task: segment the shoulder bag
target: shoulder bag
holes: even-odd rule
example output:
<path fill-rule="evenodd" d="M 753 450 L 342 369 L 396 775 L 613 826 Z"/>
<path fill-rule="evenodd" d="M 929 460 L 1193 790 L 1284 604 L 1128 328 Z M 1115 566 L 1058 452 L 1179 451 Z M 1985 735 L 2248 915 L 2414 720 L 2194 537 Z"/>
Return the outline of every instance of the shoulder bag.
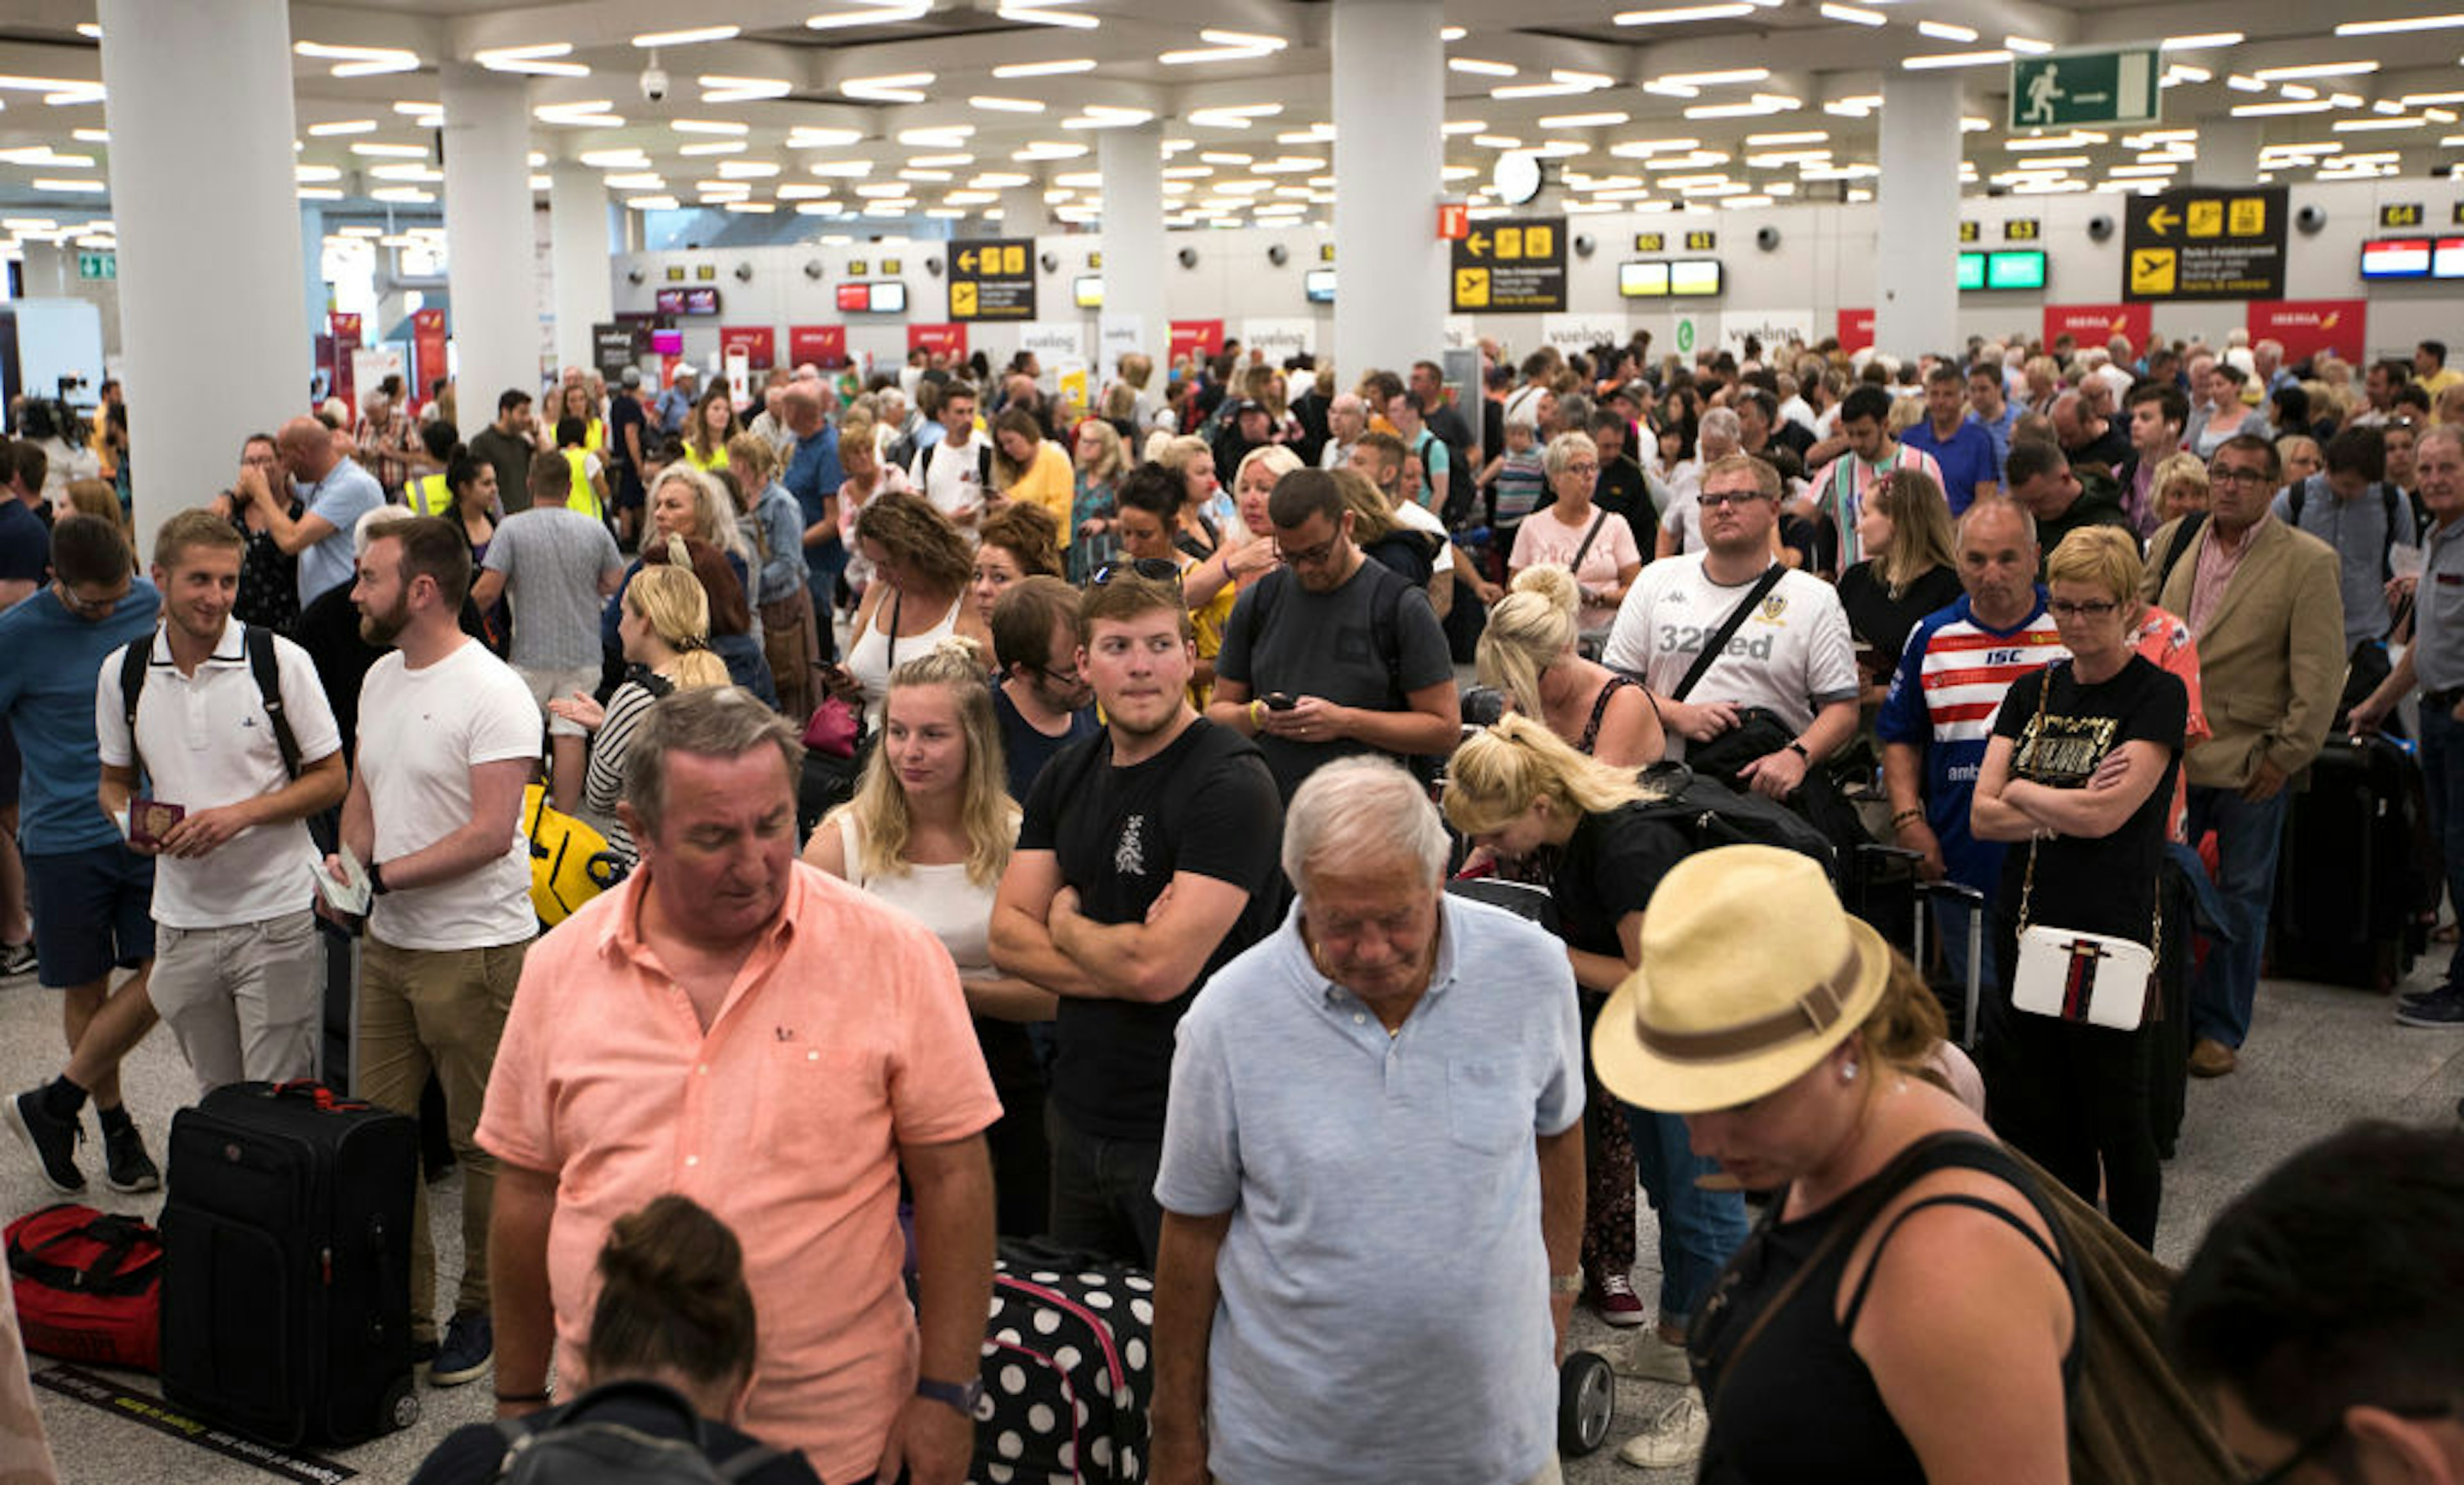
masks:
<path fill-rule="evenodd" d="M 2032 838 L 2018 916 L 2017 964 L 2013 983 L 2013 1003 L 2017 1009 L 2068 1022 L 2127 1031 L 2140 1028 L 2158 986 L 2154 972 L 2162 943 L 2161 884 L 2153 914 L 2150 942 L 2144 944 L 2123 937 L 2029 922 L 2038 842 Z M 2034 730 L 2041 737 L 2046 703 L 2057 667 L 2050 666 L 2044 672 Z"/>

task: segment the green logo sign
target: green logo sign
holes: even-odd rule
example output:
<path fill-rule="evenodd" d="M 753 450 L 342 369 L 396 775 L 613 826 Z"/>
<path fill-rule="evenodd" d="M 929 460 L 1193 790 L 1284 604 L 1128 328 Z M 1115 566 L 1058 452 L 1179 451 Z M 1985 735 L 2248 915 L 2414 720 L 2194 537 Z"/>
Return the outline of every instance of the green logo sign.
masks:
<path fill-rule="evenodd" d="M 84 280 L 117 280 L 117 255 L 109 252 L 79 252 L 78 256 L 78 277 Z"/>
<path fill-rule="evenodd" d="M 2159 120 L 2161 96 L 2158 53 L 2152 46 L 2124 50 L 2066 52 L 2015 57 L 2011 64 L 2009 126 L 2013 131 L 2087 125 L 2147 123 Z"/>
<path fill-rule="evenodd" d="M 1676 344 L 1680 354 L 1691 354 L 1695 345 L 1696 334 L 1694 321 L 1690 319 L 1680 318 L 1676 325 Z"/>

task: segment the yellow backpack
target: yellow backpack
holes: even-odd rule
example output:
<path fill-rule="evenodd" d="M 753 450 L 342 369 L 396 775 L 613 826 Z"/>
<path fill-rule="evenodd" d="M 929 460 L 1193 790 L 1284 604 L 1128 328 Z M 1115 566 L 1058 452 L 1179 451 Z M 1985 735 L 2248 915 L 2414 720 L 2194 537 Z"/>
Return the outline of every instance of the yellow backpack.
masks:
<path fill-rule="evenodd" d="M 543 927 L 554 927 L 593 898 L 621 881 L 628 870 L 601 832 L 587 823 L 549 807 L 544 787 L 534 783 L 525 788 L 521 821 L 528 840 L 532 870 L 531 896 L 535 911 Z"/>

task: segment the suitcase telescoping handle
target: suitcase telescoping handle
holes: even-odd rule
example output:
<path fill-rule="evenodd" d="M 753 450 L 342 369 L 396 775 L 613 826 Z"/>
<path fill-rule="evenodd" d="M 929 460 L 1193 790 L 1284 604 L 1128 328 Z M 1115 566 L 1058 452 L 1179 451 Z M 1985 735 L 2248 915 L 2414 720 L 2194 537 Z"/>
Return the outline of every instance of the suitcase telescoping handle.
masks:
<path fill-rule="evenodd" d="M 276 1098 L 290 1098 L 309 1101 L 320 1112 L 363 1112 L 373 1106 L 363 1100 L 348 1098 L 338 1095 L 329 1087 L 314 1079 L 297 1079 L 272 1085 L 270 1096 Z"/>

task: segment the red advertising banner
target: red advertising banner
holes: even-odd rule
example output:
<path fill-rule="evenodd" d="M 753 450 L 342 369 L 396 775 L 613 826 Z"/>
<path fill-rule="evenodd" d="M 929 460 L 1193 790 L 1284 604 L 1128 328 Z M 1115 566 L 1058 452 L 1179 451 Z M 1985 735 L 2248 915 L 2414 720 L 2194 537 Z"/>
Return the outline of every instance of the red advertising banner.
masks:
<path fill-rule="evenodd" d="M 907 343 L 910 350 L 918 348 L 944 351 L 953 361 L 965 358 L 968 351 L 967 326 L 962 322 L 912 323 L 907 326 Z"/>
<path fill-rule="evenodd" d="M 2284 346 L 2283 361 L 2288 365 L 2326 350 L 2357 365 L 2365 358 L 2367 300 L 2361 299 L 2332 299 L 2328 300 L 2255 300 L 2248 303 L 2246 324 L 2253 343 L 2273 338 Z"/>
<path fill-rule="evenodd" d="M 1871 347 L 1875 343 L 1876 311 L 1869 308 L 1841 309 L 1837 312 L 1837 335 L 1843 352 L 1850 354 Z"/>
<path fill-rule="evenodd" d="M 329 333 L 332 354 L 329 381 L 331 395 L 341 398 L 351 409 L 354 421 L 358 414 L 352 352 L 363 344 L 362 315 L 356 313 L 329 312 Z"/>
<path fill-rule="evenodd" d="M 718 332 L 722 357 L 740 349 L 746 354 L 748 368 L 754 370 L 766 370 L 775 365 L 775 330 L 771 327 L 734 327 L 722 326 Z"/>
<path fill-rule="evenodd" d="M 440 308 L 422 308 L 413 313 L 415 382 L 411 389 L 414 401 L 425 406 L 429 385 L 448 375 L 447 327 L 446 311 Z"/>
<path fill-rule="evenodd" d="M 790 326 L 788 330 L 788 359 L 792 366 L 840 366 L 847 364 L 846 327 L 842 325 L 820 325 L 816 326 Z"/>
<path fill-rule="evenodd" d="M 1184 355 L 1211 357 L 1221 353 L 1224 339 L 1224 321 L 1221 319 L 1205 320 L 1177 320 L 1170 321 L 1168 359 L 1175 362 Z"/>
<path fill-rule="evenodd" d="M 2116 334 L 2125 336 L 2133 347 L 2145 346 L 2152 332 L 2151 306 L 2148 302 L 2126 303 L 2047 305 L 2043 312 L 2043 340 L 2048 346 L 2065 333 L 2080 347 L 2104 347 Z"/>

